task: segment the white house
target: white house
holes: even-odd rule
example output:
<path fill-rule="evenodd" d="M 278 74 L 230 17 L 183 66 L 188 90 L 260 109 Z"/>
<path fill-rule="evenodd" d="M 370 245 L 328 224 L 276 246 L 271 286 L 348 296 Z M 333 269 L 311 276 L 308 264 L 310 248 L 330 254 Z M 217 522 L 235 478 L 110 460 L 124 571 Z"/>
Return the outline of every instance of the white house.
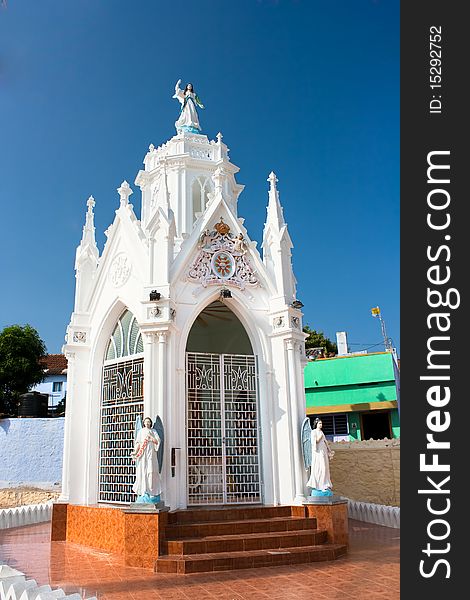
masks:
<path fill-rule="evenodd" d="M 275 173 L 270 173 L 266 221 L 261 256 L 237 212 L 238 198 L 244 187 L 234 178 L 239 170 L 230 160 L 220 132 L 213 141 L 205 135 L 182 130 L 158 148 L 151 145 L 135 181 L 141 192 L 141 220 L 128 200 L 133 192 L 126 181 L 118 188 L 119 204 L 101 257 L 95 242 L 93 209 L 96 202 L 90 196 L 82 239 L 76 251 L 76 284 L 75 305 L 67 331 L 67 341 L 63 349 L 68 361 L 68 386 L 65 430 L 62 499 L 75 504 L 128 503 L 136 499 L 131 489 L 135 471 L 130 459 L 136 415 L 162 418 L 165 429 L 162 500 L 173 509 L 195 505 L 248 504 L 300 504 L 304 498 L 306 480 L 301 460 L 300 428 L 305 412 L 303 369 L 306 362 L 302 321 L 291 262 L 292 243 L 284 220 Z"/>
<path fill-rule="evenodd" d="M 45 379 L 34 387 L 33 386 L 32 391 L 48 394 L 48 407 L 49 411 L 54 410 L 62 399 L 66 396 L 67 384 L 67 358 L 62 354 L 48 354 L 41 359 L 41 364 L 44 370 Z"/>

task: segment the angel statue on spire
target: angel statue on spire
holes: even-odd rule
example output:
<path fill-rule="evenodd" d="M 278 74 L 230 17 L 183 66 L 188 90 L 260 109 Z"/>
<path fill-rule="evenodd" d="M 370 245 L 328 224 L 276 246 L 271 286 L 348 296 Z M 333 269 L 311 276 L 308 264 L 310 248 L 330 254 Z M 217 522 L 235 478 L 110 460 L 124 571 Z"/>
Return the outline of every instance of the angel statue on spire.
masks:
<path fill-rule="evenodd" d="M 175 86 L 175 93 L 172 97 L 179 100 L 181 104 L 181 111 L 179 117 L 175 124 L 178 134 L 182 131 L 199 134 L 201 130 L 198 117 L 197 107 L 204 108 L 204 106 L 194 90 L 192 83 L 187 84 L 183 91 L 180 87 L 181 79 L 179 79 Z"/>
<path fill-rule="evenodd" d="M 312 430 L 309 417 L 306 417 L 302 425 L 301 432 L 301 440 L 304 465 L 306 469 L 310 469 L 310 475 L 307 486 L 311 488 L 311 496 L 332 496 L 333 492 L 331 491 L 332 485 L 330 475 L 329 461 L 333 458 L 334 452 L 330 448 L 322 429 L 322 422 L 320 418 L 316 418 L 314 422 L 314 427 Z"/>
<path fill-rule="evenodd" d="M 146 503 L 157 504 L 160 502 L 161 488 L 161 478 L 160 474 L 162 469 L 163 461 L 164 428 L 160 417 L 157 416 L 154 425 L 149 417 L 144 418 L 143 425 L 140 415 L 136 419 L 134 441 L 134 449 L 131 455 L 132 460 L 136 462 L 136 479 L 132 489 L 138 495 L 136 503 Z"/>

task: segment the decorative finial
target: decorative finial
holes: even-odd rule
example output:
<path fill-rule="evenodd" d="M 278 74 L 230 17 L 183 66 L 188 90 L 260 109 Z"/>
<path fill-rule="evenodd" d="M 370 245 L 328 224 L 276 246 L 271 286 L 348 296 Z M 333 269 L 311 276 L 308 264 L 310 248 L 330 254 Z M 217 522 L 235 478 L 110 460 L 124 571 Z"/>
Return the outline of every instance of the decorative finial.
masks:
<path fill-rule="evenodd" d="M 270 184 L 270 189 L 276 191 L 277 191 L 277 187 L 276 184 L 278 181 L 278 180 L 274 172 L 272 170 L 267 180 Z"/>
<path fill-rule="evenodd" d="M 95 201 L 93 196 L 91 194 L 87 201 L 88 212 L 91 214 L 95 205 Z"/>
<path fill-rule="evenodd" d="M 153 143 L 152 142 L 149 146 L 149 151 L 152 152 L 154 151 L 155 147 Z"/>
<path fill-rule="evenodd" d="M 120 196 L 120 201 L 121 205 L 129 204 L 128 203 L 129 196 L 133 193 L 133 192 L 129 185 L 127 181 L 124 180 L 121 185 L 117 190 Z"/>
<path fill-rule="evenodd" d="M 220 131 L 219 133 L 218 131 L 217 137 L 216 135 L 217 139 L 217 143 L 220 144 L 221 144 L 222 138 L 223 140 L 223 136 Z"/>

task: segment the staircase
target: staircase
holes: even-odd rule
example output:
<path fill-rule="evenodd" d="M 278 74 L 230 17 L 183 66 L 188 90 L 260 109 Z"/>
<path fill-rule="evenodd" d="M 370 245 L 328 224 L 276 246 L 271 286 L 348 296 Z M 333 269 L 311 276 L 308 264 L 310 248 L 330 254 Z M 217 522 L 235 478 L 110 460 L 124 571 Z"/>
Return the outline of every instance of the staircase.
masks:
<path fill-rule="evenodd" d="M 306 517 L 304 508 L 295 506 L 257 507 L 198 509 L 177 511 L 168 515 L 168 524 L 166 528 L 166 543 L 167 555 L 160 556 L 155 562 L 155 571 L 161 573 L 186 573 L 205 572 L 302 563 L 332 560 L 346 554 L 347 549 L 346 545 L 327 543 L 327 531 L 317 529 L 317 523 L 315 518 Z"/>

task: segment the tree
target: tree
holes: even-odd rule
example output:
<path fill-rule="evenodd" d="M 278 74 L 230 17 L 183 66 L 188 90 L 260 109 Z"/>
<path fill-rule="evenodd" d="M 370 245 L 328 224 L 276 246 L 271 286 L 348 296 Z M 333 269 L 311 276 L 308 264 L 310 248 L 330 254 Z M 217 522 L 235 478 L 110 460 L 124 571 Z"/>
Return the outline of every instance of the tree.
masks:
<path fill-rule="evenodd" d="M 324 354 L 327 355 L 331 353 L 336 354 L 337 352 L 337 345 L 328 338 L 324 336 L 323 332 L 318 332 L 315 330 L 310 329 L 309 325 L 305 325 L 303 328 L 304 333 L 308 334 L 309 338 L 306 338 L 305 344 L 306 350 L 313 348 L 324 348 Z"/>
<path fill-rule="evenodd" d="M 25 326 L 13 325 L 5 328 L 0 333 L 0 413 L 17 417 L 19 396 L 29 390 L 35 385 L 43 381 L 45 376 L 43 368 L 39 363 L 39 359 L 46 354 L 46 346 L 36 330 L 31 326 L 27 324 Z"/>
<path fill-rule="evenodd" d="M 66 392 L 64 396 L 60 401 L 59 401 L 54 410 L 54 415 L 52 416 L 63 416 L 65 415 L 66 405 Z"/>

